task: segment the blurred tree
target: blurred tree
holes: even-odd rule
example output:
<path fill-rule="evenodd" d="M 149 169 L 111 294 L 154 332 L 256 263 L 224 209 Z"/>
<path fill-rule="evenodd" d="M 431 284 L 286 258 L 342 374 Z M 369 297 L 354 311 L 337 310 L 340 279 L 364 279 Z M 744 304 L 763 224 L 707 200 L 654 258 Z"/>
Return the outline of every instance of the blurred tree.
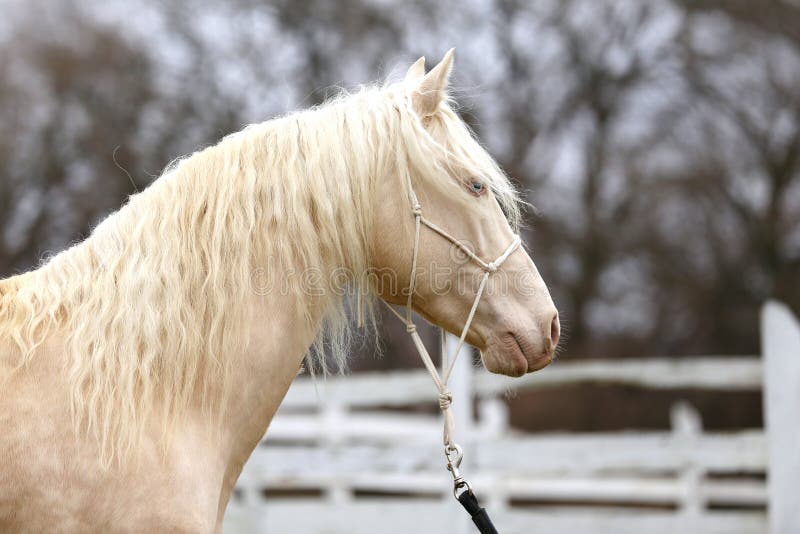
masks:
<path fill-rule="evenodd" d="M 800 45 L 800 26 L 796 23 L 800 16 L 800 6 L 790 0 L 760 0 L 757 6 L 746 0 L 680 0 L 689 10 L 699 12 L 720 12 L 733 18 L 741 25 L 758 28 L 769 34 L 782 35 Z"/>
<path fill-rule="evenodd" d="M 569 1 L 535 7 L 527 3 L 505 0 L 497 2 L 502 18 L 497 30 L 503 56 L 510 60 L 503 119 L 511 132 L 510 149 L 501 152 L 504 165 L 518 176 L 530 177 L 525 186 L 534 189 L 540 216 L 532 219 L 535 260 L 555 291 L 566 325 L 570 353 L 617 356 L 647 353 L 751 353 L 758 350 L 758 309 L 766 298 L 777 297 L 800 309 L 798 257 L 798 113 L 795 88 L 800 74 L 800 55 L 795 44 L 735 21 L 692 16 L 668 2 L 637 3 Z M 529 41 L 519 40 L 514 30 L 521 20 L 531 31 Z"/>
<path fill-rule="evenodd" d="M 795 89 L 800 81 L 800 56 L 798 46 L 745 29 L 731 28 L 724 45 L 708 49 L 695 36 L 714 32 L 705 19 L 697 18 L 687 30 L 685 78 L 692 102 L 676 131 L 669 132 L 664 144 L 681 153 L 681 165 L 658 177 L 641 201 L 642 245 L 648 251 L 655 286 L 668 290 L 670 299 L 662 299 L 662 313 L 678 319 L 679 331 L 661 328 L 670 346 L 698 352 L 711 347 L 722 353 L 757 352 L 758 306 L 768 298 L 780 298 L 798 309 L 800 302 L 800 256 L 798 191 L 800 187 L 800 97 Z M 679 216 L 682 224 L 670 225 L 656 215 L 663 205 Z M 674 309 L 679 302 L 685 303 L 682 310 Z M 664 235 L 667 228 L 673 235 Z"/>
<path fill-rule="evenodd" d="M 35 20 L 29 14 L 16 29 L 13 45 L 2 49 L 3 60 L 0 64 L 0 153 L 2 168 L 0 172 L 0 225 L 3 229 L 0 253 L 0 271 L 7 274 L 28 268 L 49 251 L 57 251 L 87 232 L 92 224 L 109 211 L 111 206 L 119 206 L 134 189 L 145 186 L 149 180 L 125 175 L 120 166 L 148 165 L 150 160 L 132 148 L 131 137 L 136 135 L 140 107 L 154 96 L 148 84 L 141 82 L 150 76 L 148 59 L 142 52 L 129 46 L 110 29 L 93 25 L 66 9 L 58 14 L 68 31 L 50 24 L 46 17 L 37 20 L 41 32 L 24 31 Z"/>

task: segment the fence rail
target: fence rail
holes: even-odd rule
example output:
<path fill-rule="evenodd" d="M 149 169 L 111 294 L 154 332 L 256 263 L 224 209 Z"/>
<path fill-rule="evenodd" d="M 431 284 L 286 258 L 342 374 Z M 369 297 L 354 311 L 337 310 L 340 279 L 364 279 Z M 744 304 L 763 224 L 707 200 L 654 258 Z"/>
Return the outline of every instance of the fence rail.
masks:
<path fill-rule="evenodd" d="M 627 360 L 587 360 L 575 362 L 561 361 L 539 372 L 516 378 L 510 378 L 479 371 L 474 372 L 474 390 L 478 398 L 490 398 L 502 396 L 509 392 L 523 392 L 570 385 L 593 383 L 628 385 L 656 389 L 691 388 L 710 390 L 762 390 L 763 374 L 761 359 L 757 356 L 717 357 L 700 357 L 631 359 Z M 305 377 L 297 379 L 290 389 L 281 406 L 283 412 L 306 408 L 317 409 L 321 403 L 334 402 L 354 408 L 362 408 L 404 406 L 437 400 L 437 395 L 429 375 L 423 371 L 397 371 L 389 373 L 367 373 L 350 376 L 333 376 L 324 381 L 313 381 Z"/>

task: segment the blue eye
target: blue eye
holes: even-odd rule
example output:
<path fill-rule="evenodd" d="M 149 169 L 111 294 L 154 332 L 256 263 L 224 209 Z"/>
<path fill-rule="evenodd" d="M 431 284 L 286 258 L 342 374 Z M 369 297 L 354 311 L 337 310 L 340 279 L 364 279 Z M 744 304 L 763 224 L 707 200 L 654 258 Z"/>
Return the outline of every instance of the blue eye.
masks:
<path fill-rule="evenodd" d="M 485 186 L 482 182 L 478 181 L 472 181 L 470 184 L 470 190 L 473 194 L 478 195 L 482 194 L 485 190 Z"/>

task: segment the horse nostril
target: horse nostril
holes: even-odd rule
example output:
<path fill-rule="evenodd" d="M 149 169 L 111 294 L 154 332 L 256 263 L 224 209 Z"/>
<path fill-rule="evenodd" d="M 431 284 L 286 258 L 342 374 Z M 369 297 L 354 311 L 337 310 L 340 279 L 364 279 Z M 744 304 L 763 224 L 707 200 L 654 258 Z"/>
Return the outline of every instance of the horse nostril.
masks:
<path fill-rule="evenodd" d="M 550 334 L 550 338 L 553 348 L 555 348 L 559 340 L 560 332 L 560 324 L 557 312 L 553 318 L 551 322 Z"/>

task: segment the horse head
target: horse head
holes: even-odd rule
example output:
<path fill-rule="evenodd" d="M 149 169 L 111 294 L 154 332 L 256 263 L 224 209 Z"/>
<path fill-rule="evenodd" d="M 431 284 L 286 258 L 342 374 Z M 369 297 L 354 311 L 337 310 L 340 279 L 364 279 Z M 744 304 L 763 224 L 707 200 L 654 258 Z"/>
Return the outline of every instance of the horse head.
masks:
<path fill-rule="evenodd" d="M 377 284 L 376 293 L 390 304 L 410 305 L 419 315 L 450 332 L 460 334 L 466 325 L 465 340 L 480 350 L 485 367 L 490 371 L 515 377 L 541 369 L 552 361 L 560 332 L 559 317 L 548 290 L 529 254 L 520 245 L 515 232 L 521 203 L 510 181 L 454 110 L 447 92 L 453 57 L 452 49 L 436 67 L 426 74 L 423 57 L 411 66 L 404 80 L 389 89 L 401 118 L 396 134 L 388 137 L 396 142 L 397 163 L 387 166 L 378 186 L 380 204 L 374 215 L 372 268 L 396 274 L 396 284 Z"/>

